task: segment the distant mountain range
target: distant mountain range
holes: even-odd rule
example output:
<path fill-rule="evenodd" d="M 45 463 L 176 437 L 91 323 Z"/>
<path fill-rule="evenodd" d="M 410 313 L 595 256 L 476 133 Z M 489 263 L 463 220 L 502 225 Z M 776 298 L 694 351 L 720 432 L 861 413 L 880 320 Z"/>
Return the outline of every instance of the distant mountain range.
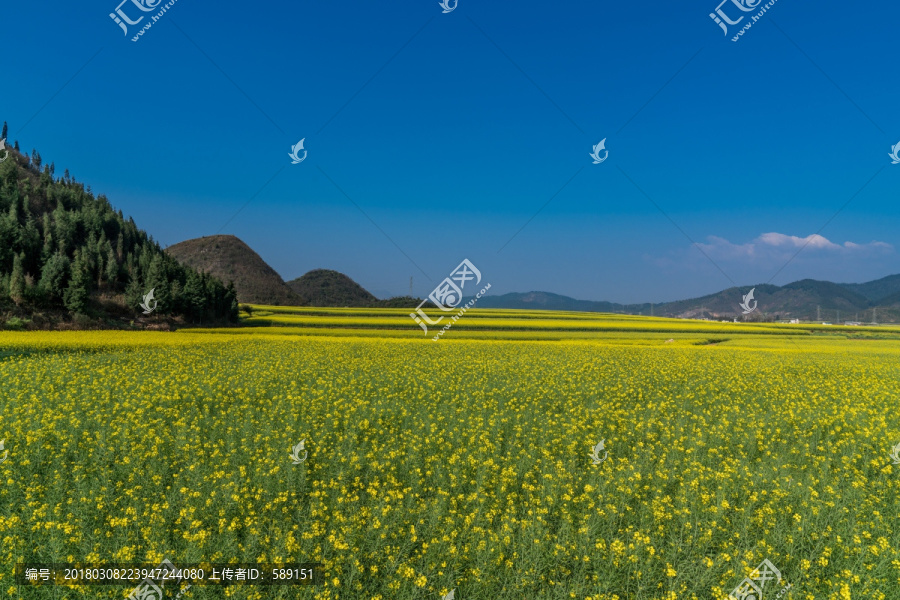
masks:
<path fill-rule="evenodd" d="M 708 319 L 777 320 L 799 319 L 806 321 L 819 320 L 829 322 L 843 321 L 882 322 L 900 322 L 900 275 L 893 275 L 878 280 L 859 284 L 843 284 L 807 279 L 780 286 L 766 284 L 728 289 L 702 297 L 658 304 L 623 304 L 600 301 L 585 301 L 546 292 L 510 293 L 497 296 L 487 296 L 480 298 L 476 306 L 484 308 L 525 309 L 602 312 L 682 318 Z M 753 288 L 756 310 L 745 316 L 740 305 L 743 297 Z"/>
<path fill-rule="evenodd" d="M 511 293 L 480 298 L 476 306 L 484 308 L 525 309 L 616 313 L 681 318 L 762 321 L 798 319 L 806 321 L 823 321 L 900 322 L 900 275 L 893 275 L 874 281 L 855 284 L 843 284 L 807 279 L 780 286 L 766 284 L 728 289 L 702 297 L 658 304 L 624 304 L 602 301 L 581 300 L 548 292 Z M 228 235 L 217 235 L 186 241 L 168 248 L 166 252 L 189 266 L 211 274 L 225 282 L 233 280 L 239 301 L 243 303 L 304 306 L 372 307 L 416 307 L 421 300 L 408 297 L 380 300 L 346 275 L 333 270 L 317 269 L 287 283 L 248 246 L 238 238 Z M 752 288 L 757 309 L 745 316 L 739 303 Z"/>

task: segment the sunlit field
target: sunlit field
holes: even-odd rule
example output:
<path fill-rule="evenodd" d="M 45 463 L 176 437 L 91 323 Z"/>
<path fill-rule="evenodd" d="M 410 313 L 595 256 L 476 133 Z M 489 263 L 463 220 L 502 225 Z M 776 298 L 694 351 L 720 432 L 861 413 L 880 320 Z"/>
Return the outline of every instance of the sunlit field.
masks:
<path fill-rule="evenodd" d="M 0 466 L 0 594 L 13 598 L 126 598 L 131 586 L 16 588 L 12 574 L 15 562 L 322 562 L 325 584 L 309 588 L 191 587 L 181 598 L 439 599 L 453 589 L 457 600 L 536 599 L 723 599 L 766 558 L 781 571 L 783 583 L 763 596 L 799 599 L 900 599 L 900 469 L 888 455 L 900 439 L 900 329 L 698 322 L 596 314 L 472 310 L 435 342 L 402 311 L 256 308 L 242 329 L 174 332 L 0 332 L 0 434 L 10 455 Z M 308 460 L 294 465 L 288 453 L 304 439 Z M 589 455 L 602 439 L 607 457 L 596 465 Z"/>

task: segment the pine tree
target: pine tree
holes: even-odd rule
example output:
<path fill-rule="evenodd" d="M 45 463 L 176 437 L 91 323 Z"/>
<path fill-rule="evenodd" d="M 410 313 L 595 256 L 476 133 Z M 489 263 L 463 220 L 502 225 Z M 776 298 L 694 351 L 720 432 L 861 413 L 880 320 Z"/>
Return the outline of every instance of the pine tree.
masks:
<path fill-rule="evenodd" d="M 188 273 L 186 282 L 182 294 L 184 299 L 185 309 L 188 315 L 193 318 L 202 320 L 205 304 L 203 285 L 201 278 L 195 271 L 192 270 Z"/>
<path fill-rule="evenodd" d="M 39 287 L 49 302 L 60 302 L 62 299 L 70 278 L 70 262 L 68 258 L 61 254 L 57 253 L 49 258 L 43 267 L 39 283 Z"/>
<path fill-rule="evenodd" d="M 157 254 L 151 259 L 145 284 L 146 291 L 154 290 L 154 298 L 156 299 L 159 312 L 165 314 L 171 312 L 173 307 L 172 298 L 170 292 L 170 287 L 162 254 Z"/>
<path fill-rule="evenodd" d="M 132 308 L 136 310 L 140 310 L 139 307 L 143 299 L 143 290 L 140 282 L 137 277 L 132 277 L 126 287 L 125 295 L 126 305 L 128 308 Z"/>
<path fill-rule="evenodd" d="M 76 250 L 75 255 L 75 259 L 72 264 L 71 271 L 71 278 L 63 297 L 65 307 L 70 311 L 74 313 L 84 313 L 88 305 L 90 278 L 88 274 L 80 251 Z"/>
<path fill-rule="evenodd" d="M 44 213 L 42 227 L 44 236 L 41 254 L 41 259 L 44 264 L 54 255 L 55 251 L 52 230 L 49 213 Z"/>
<path fill-rule="evenodd" d="M 107 241 L 107 256 L 106 271 L 105 275 L 109 286 L 113 290 L 117 287 L 120 270 L 116 254 L 109 243 Z"/>
<path fill-rule="evenodd" d="M 233 281 L 230 280 L 226 288 L 225 298 L 229 305 L 230 310 L 227 316 L 229 321 L 237 321 L 239 313 L 239 304 L 237 298 L 236 290 Z M 248 309 L 248 316 L 252 316 L 252 314 Z"/>
<path fill-rule="evenodd" d="M 2 128 L 2 133 L 0 133 L 0 140 L 3 140 L 7 138 L 8 132 L 8 126 L 6 121 L 4 121 Z"/>
<path fill-rule="evenodd" d="M 13 267 L 9 287 L 9 295 L 17 306 L 21 306 L 25 300 L 25 278 L 23 264 L 24 254 L 16 254 L 14 257 Z"/>

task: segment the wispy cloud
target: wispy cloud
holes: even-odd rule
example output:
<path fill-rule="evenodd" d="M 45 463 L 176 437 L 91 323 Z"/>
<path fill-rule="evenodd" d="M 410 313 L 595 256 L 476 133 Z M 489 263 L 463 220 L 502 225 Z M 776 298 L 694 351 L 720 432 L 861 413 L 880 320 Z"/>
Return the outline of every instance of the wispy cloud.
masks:
<path fill-rule="evenodd" d="M 662 256 L 645 254 L 645 259 L 663 272 L 672 274 L 688 272 L 708 278 L 708 285 L 714 287 L 723 285 L 721 275 L 709 266 L 712 259 L 732 280 L 748 284 L 766 282 L 781 284 L 805 278 L 857 282 L 874 279 L 897 272 L 898 256 L 893 245 L 880 241 L 859 242 L 849 241 L 836 242 L 816 234 L 804 237 L 774 232 L 762 234 L 747 242 L 733 242 L 720 236 L 708 236 L 705 241 L 697 243 L 698 248 L 687 244 L 669 252 Z"/>
<path fill-rule="evenodd" d="M 803 247 L 803 253 L 815 254 L 819 257 L 843 257 L 893 253 L 894 247 L 890 244 L 878 241 L 859 243 L 848 241 L 841 243 L 835 243 L 818 234 L 802 237 L 773 232 L 760 235 L 748 243 L 734 243 L 724 238 L 713 236 L 707 236 L 707 243 L 698 243 L 701 249 L 714 259 L 733 260 L 753 264 L 761 262 L 768 263 L 784 258 L 786 260 Z"/>

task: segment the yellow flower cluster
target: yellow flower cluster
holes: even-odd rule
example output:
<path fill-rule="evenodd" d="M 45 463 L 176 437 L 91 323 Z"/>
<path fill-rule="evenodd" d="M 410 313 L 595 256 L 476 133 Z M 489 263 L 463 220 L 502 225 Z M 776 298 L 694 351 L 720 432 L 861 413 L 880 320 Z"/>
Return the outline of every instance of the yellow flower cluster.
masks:
<path fill-rule="evenodd" d="M 233 562 L 321 562 L 327 575 L 321 586 L 300 588 L 191 588 L 183 598 L 437 599 L 454 589 L 456 599 L 497 598 L 624 600 L 722 599 L 765 558 L 777 566 L 799 600 L 900 598 L 900 470 L 887 455 L 900 440 L 900 349 L 894 341 L 752 334 L 714 345 L 668 344 L 651 335 L 568 340 L 457 339 L 452 342 L 378 337 L 271 335 L 257 328 L 252 332 L 119 333 L 115 332 L 0 333 L 0 434 L 10 455 L 0 466 L 0 581 L 18 598 L 11 576 L 15 562 Z M 124 598 L 122 587 L 65 588 L 69 598 Z M 309 458 L 295 466 L 288 454 L 303 439 Z M 598 465 L 588 455 L 601 439 L 609 456 Z M 62 597 L 51 588 L 35 588 L 28 597 Z"/>

